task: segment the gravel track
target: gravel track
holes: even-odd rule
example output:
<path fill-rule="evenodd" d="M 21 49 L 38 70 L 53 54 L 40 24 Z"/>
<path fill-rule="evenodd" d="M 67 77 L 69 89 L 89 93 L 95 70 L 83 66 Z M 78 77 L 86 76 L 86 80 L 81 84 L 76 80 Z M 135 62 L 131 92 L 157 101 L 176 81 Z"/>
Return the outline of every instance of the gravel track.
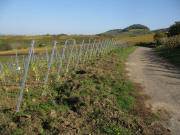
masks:
<path fill-rule="evenodd" d="M 152 48 L 140 47 L 133 52 L 133 53 L 129 55 L 126 62 L 126 66 L 128 73 L 129 78 L 134 82 L 139 84 L 144 88 L 143 93 L 149 95 L 151 98 L 146 102 L 147 106 L 151 106 L 152 107 L 152 111 L 157 112 L 162 118 L 161 122 L 163 126 L 169 129 L 173 135 L 180 135 L 180 70 L 171 64 L 169 63 L 164 59 L 160 58 Z"/>

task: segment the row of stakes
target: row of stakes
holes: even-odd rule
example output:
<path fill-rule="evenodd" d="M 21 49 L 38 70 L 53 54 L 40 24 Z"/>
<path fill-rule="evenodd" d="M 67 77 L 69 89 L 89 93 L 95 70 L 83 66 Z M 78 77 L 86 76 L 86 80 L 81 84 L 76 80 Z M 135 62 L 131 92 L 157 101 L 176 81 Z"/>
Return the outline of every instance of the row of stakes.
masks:
<path fill-rule="evenodd" d="M 127 47 L 127 44 L 124 42 L 117 44 L 117 41 L 113 40 L 98 41 L 97 43 L 95 39 L 92 43 L 92 45 L 90 45 L 92 39 L 91 38 L 86 46 L 84 43 L 84 39 L 81 44 L 81 45 L 77 47 L 76 40 L 72 39 L 73 43 L 70 47 L 71 47 L 69 53 L 67 50 L 68 41 L 69 42 L 72 40 L 66 40 L 63 48 L 61 54 L 62 52 L 61 56 L 58 52 L 57 47 L 57 43 L 55 40 L 51 51 L 51 55 L 49 55 L 47 47 L 46 50 L 46 54 L 45 52 L 46 58 L 44 59 L 45 58 L 41 58 L 46 61 L 47 61 L 48 65 L 47 64 L 47 69 L 45 77 L 43 84 L 43 88 L 41 93 L 42 97 L 45 93 L 46 87 L 48 83 L 48 80 L 50 72 L 53 63 L 54 57 L 58 62 L 59 60 L 59 63 L 57 71 L 57 76 L 61 73 L 63 65 L 63 59 L 64 61 L 66 56 L 67 57 L 67 61 L 65 67 L 65 71 L 64 75 L 65 77 L 69 69 L 70 64 L 73 58 L 73 54 L 76 53 L 77 57 L 76 56 L 76 61 L 74 64 L 74 68 L 72 69 L 76 70 L 79 64 L 81 56 L 82 56 L 82 64 L 84 64 L 87 59 L 92 59 L 93 56 L 96 57 L 100 55 L 100 54 L 104 54 L 111 51 L 112 49 L 117 48 Z M 24 91 L 28 73 L 28 71 L 30 63 L 36 59 L 36 56 L 34 48 L 34 40 L 32 40 L 28 55 L 26 59 L 23 57 L 22 61 L 25 61 L 23 62 L 19 61 L 17 55 L 18 57 L 17 50 L 16 53 L 15 57 L 16 65 L 16 69 L 20 75 L 20 73 L 21 68 L 19 67 L 20 63 L 23 63 L 24 68 L 24 72 L 23 77 L 21 84 L 21 87 L 18 100 L 16 112 L 18 112 L 20 111 L 20 107 L 23 96 L 23 91 Z M 3 70 L 3 66 L 0 62 L 0 74 Z"/>

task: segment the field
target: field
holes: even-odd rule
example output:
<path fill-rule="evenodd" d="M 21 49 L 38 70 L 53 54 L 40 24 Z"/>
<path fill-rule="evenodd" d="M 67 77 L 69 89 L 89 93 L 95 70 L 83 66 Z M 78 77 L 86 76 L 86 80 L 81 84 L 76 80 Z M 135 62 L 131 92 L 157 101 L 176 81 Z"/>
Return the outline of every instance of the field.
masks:
<path fill-rule="evenodd" d="M 147 35 L 132 37 L 116 37 L 115 40 L 91 40 L 79 43 L 80 41 L 76 42 L 73 40 L 67 44 L 58 42 L 58 44 L 51 42 L 51 45 L 39 46 L 37 41 L 35 40 L 34 48 L 27 48 L 13 49 L 0 52 L 0 57 L 1 61 L 0 66 L 0 117 L 0 134 L 59 134 L 57 133 L 65 134 L 111 134 L 132 135 L 135 133 L 139 135 L 142 134 L 154 134 L 158 133 L 165 134 L 169 133 L 160 124 L 152 124 L 154 121 L 159 119 L 159 116 L 150 112 L 150 109 L 145 107 L 144 101 L 147 97 L 139 94 L 141 88 L 128 81 L 124 67 L 124 62 L 127 56 L 138 47 L 132 45 L 142 42 L 153 42 L 152 34 Z M 28 38 L 30 39 L 34 37 L 26 37 L 26 41 Z M 28 65 L 28 58 L 29 58 L 30 62 Z M 25 82 L 23 81 L 25 77 Z"/>
<path fill-rule="evenodd" d="M 0 50 L 7 50 L 18 49 L 22 49 L 29 48 L 29 44 L 30 44 L 32 40 L 35 40 L 36 46 L 35 45 L 36 49 L 38 47 L 49 46 L 53 44 L 51 43 L 55 41 L 55 40 L 61 45 L 63 45 L 66 40 L 71 39 L 75 39 L 77 43 L 81 43 L 83 39 L 87 43 L 89 39 L 100 39 L 102 38 L 98 36 L 88 35 L 69 35 L 61 34 L 59 35 L 49 35 L 31 36 L 0 36 Z"/>
<path fill-rule="evenodd" d="M 109 40 L 112 38 L 108 37 L 103 37 L 91 35 L 69 35 L 61 34 L 59 35 L 51 35 L 33 36 L 0 36 L 0 62 L 4 62 L 11 57 L 9 57 L 17 54 L 18 55 L 23 55 L 28 53 L 31 41 L 34 40 L 35 42 L 34 46 L 35 48 L 35 53 L 44 52 L 47 50 L 50 51 L 52 48 L 53 43 L 56 39 L 57 43 L 57 48 L 60 49 L 61 49 L 64 44 L 66 40 L 76 40 L 76 44 L 80 46 L 80 45 L 84 39 L 84 44 L 87 45 L 89 41 L 90 38 L 92 40 L 90 41 L 96 40 L 97 43 L 100 40 Z M 71 41 L 70 45 L 72 43 Z M 121 42 L 123 42 L 122 40 Z"/>
<path fill-rule="evenodd" d="M 46 49 L 50 51 L 52 48 L 53 42 L 55 39 L 58 43 L 58 46 L 56 46 L 60 49 L 63 46 L 66 39 L 76 39 L 78 45 L 79 43 L 79 46 L 83 39 L 87 45 L 89 38 L 91 39 L 102 40 L 107 40 L 111 38 L 109 37 L 100 36 L 96 36 L 72 35 L 55 35 L 57 36 L 49 35 L 46 35 L 42 36 L 0 36 L 0 46 L 12 46 L 9 48 L 4 49 L 6 50 L 0 49 L 0 62 L 4 62 L 11 58 L 9 56 L 16 55 L 16 51 L 18 55 L 27 54 L 30 46 L 31 40 L 35 40 L 35 52 L 37 53 L 46 51 Z M 121 42 L 128 42 L 129 44 L 148 43 L 154 43 L 153 34 L 147 34 L 143 35 L 139 35 L 132 37 L 124 37 L 114 36 L 114 39 Z"/>
<path fill-rule="evenodd" d="M 68 39 L 63 48 L 57 46 L 55 41 L 51 51 L 47 50 L 44 52 L 38 53 L 36 54 L 34 50 L 34 42 L 32 42 L 28 55 L 16 56 L 12 57 L 4 63 L 1 63 L 0 68 L 0 80 L 1 96 L 3 101 L 3 97 L 7 97 L 10 103 L 11 107 L 15 109 L 18 103 L 17 110 L 19 112 L 22 96 L 24 89 L 28 92 L 28 89 L 33 89 L 32 96 L 33 98 L 39 95 L 44 94 L 48 88 L 48 84 L 53 80 L 61 80 L 62 77 L 64 77 L 71 72 L 76 70 L 80 65 L 86 64 L 92 61 L 102 55 L 106 54 L 113 49 L 117 47 L 122 47 L 126 44 L 118 44 L 117 46 L 113 40 L 105 41 L 96 43 L 95 40 L 86 44 L 83 41 L 81 45 L 76 44 L 75 39 L 73 44 L 68 45 Z M 17 104 L 18 92 L 21 88 L 20 96 Z M 4 105 L 4 102 L 1 102 L 0 105 Z M 10 107 L 9 105 L 5 107 Z M 51 77 L 54 76 L 54 78 Z"/>
<path fill-rule="evenodd" d="M 109 52 L 105 55 L 101 55 L 92 61 L 88 62 L 84 65 L 81 64 L 76 71 L 69 72 L 66 77 L 63 77 L 59 80 L 52 79 L 57 76 L 52 75 L 48 86 L 47 93 L 42 97 L 38 95 L 38 89 L 33 89 L 32 85 L 24 94 L 25 98 L 21 108 L 23 111 L 16 114 L 11 102 L 4 102 L 0 112 L 1 117 L 0 130 L 1 134 L 55 134 L 59 133 L 64 134 L 104 134 L 113 134 L 130 135 L 135 133 L 138 134 L 155 134 L 157 133 L 166 134 L 165 129 L 157 124 L 150 124 L 159 117 L 151 113 L 149 109 L 146 109 L 142 101 L 145 100 L 136 92 L 140 89 L 128 81 L 125 74 L 124 65 L 124 61 L 128 54 L 137 48 L 135 47 L 131 47 L 129 48 L 115 49 Z M 7 101 L 9 97 L 3 96 Z"/>
<path fill-rule="evenodd" d="M 83 39 L 87 44 L 89 39 L 104 40 L 111 39 L 111 37 L 105 36 L 107 37 L 102 36 L 98 36 L 78 35 L 46 35 L 43 36 L 0 36 L 0 47 L 3 46 L 10 46 L 10 48 L 7 47 L 6 49 L 0 48 L 0 56 L 6 54 L 10 54 L 15 53 L 16 49 L 19 53 L 22 53 L 27 52 L 27 47 L 28 49 L 32 40 L 35 40 L 35 47 L 37 51 L 44 51 L 46 47 L 51 49 L 52 43 L 55 39 L 57 41 L 59 45 L 64 45 L 65 40 L 71 39 L 75 39 L 79 45 L 82 41 Z M 114 36 L 112 37 L 118 41 L 119 41 L 132 43 L 134 44 L 142 42 L 149 43 L 154 42 L 153 36 L 155 35 L 153 34 L 144 34 L 142 35 L 137 35 L 132 37 L 130 36 Z"/>

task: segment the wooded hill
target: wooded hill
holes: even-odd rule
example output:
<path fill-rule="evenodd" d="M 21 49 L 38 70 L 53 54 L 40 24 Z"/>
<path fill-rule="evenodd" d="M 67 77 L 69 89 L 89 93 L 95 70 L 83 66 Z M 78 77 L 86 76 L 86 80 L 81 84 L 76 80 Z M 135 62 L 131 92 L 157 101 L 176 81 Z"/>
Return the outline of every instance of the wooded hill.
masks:
<path fill-rule="evenodd" d="M 131 25 L 123 29 L 116 29 L 110 30 L 106 32 L 98 34 L 98 35 L 111 36 L 117 36 L 115 35 L 122 36 L 128 36 L 132 37 L 138 35 L 148 34 L 152 33 L 148 27 L 144 25 L 138 24 L 135 24 Z"/>

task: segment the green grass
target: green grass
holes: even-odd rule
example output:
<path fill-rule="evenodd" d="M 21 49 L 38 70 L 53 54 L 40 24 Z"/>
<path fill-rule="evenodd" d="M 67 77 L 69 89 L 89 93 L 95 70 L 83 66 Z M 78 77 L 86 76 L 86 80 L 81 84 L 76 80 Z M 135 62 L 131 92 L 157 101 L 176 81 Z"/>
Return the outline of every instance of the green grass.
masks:
<path fill-rule="evenodd" d="M 166 46 L 160 46 L 155 49 L 159 54 L 161 56 L 167 59 L 173 64 L 179 67 L 180 67 L 180 48 L 170 48 Z"/>
<path fill-rule="evenodd" d="M 122 80 L 118 82 L 114 85 L 114 89 L 121 89 L 121 92 L 115 95 L 117 95 L 117 101 L 119 105 L 122 110 L 126 111 L 133 108 L 134 106 L 134 102 L 136 101 L 134 97 L 131 95 L 133 95 L 132 92 L 135 93 L 132 91 L 135 87 L 134 84 L 130 82 L 125 79 L 126 80 Z M 128 55 L 134 51 L 137 47 L 135 45 L 134 47 L 126 48 L 118 50 L 119 60 L 119 62 L 117 66 L 117 69 L 121 71 L 119 77 L 124 78 L 126 78 L 126 72 L 124 68 L 124 63 Z"/>

